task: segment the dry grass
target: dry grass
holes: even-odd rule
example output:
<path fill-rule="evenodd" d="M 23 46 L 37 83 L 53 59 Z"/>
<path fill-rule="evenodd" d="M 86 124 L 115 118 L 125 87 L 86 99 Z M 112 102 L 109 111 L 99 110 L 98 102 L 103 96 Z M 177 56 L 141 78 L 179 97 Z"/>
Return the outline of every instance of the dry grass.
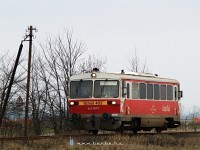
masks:
<path fill-rule="evenodd" d="M 5 150 L 69 150 L 67 149 L 74 150 L 103 150 L 107 149 L 112 150 L 112 149 L 117 150 L 144 150 L 142 149 L 149 150 L 168 150 L 172 149 L 183 150 L 200 149 L 200 135 L 184 136 L 176 136 L 159 134 L 157 135 L 136 135 L 131 137 L 127 136 L 123 136 L 117 135 L 113 136 L 93 137 L 78 137 L 74 138 L 74 145 L 70 147 L 70 143 L 69 138 L 62 139 L 62 138 L 55 139 L 39 140 L 30 141 L 26 143 L 22 141 L 8 142 L 1 143 L 1 145 L 0 149 Z"/>

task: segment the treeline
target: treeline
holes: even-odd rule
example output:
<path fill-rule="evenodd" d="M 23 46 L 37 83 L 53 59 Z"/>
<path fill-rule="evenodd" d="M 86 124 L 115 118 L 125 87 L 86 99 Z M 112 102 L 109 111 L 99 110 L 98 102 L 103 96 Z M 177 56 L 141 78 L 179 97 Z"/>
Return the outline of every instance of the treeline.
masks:
<path fill-rule="evenodd" d="M 86 50 L 86 45 L 81 41 L 73 37 L 73 31 L 65 30 L 62 35 L 54 36 L 48 36 L 44 43 L 37 44 L 39 46 L 34 45 L 33 48 L 31 72 L 31 81 L 29 103 L 29 118 L 31 121 L 31 127 L 36 135 L 40 135 L 47 122 L 49 127 L 50 125 L 56 134 L 62 133 L 68 129 L 67 117 L 68 115 L 67 107 L 68 89 L 68 84 L 70 76 L 74 74 L 86 72 L 91 71 L 95 66 L 101 70 L 105 70 L 106 58 L 105 58 L 91 54 L 88 56 L 85 55 Z M 22 51 L 22 56 L 19 63 L 10 95 L 9 100 L 4 118 L 4 122 L 7 120 L 18 119 L 22 119 L 24 116 L 26 89 L 27 63 L 27 54 L 24 47 Z M 14 59 L 9 58 L 8 54 L 0 56 L 0 113 L 4 102 L 6 93 L 8 89 L 8 86 L 14 64 Z"/>

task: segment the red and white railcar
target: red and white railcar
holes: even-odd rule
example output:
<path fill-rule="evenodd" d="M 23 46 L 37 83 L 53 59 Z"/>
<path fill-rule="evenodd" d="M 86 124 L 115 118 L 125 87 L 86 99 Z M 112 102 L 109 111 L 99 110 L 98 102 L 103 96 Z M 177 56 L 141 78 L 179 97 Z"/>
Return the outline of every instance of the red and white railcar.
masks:
<path fill-rule="evenodd" d="M 90 131 L 94 134 L 97 134 L 98 130 L 131 130 L 135 132 L 142 130 L 149 131 L 154 128 L 159 132 L 168 128 L 174 128 L 180 126 L 180 117 L 179 100 L 182 96 L 182 92 L 180 89 L 179 82 L 173 79 L 157 77 L 157 75 L 141 73 L 124 73 L 124 70 L 120 73 L 102 73 L 95 71 L 88 73 L 75 75 L 70 78 L 70 97 L 68 101 L 68 105 L 70 117 L 70 122 L 72 130 L 86 130 Z"/>

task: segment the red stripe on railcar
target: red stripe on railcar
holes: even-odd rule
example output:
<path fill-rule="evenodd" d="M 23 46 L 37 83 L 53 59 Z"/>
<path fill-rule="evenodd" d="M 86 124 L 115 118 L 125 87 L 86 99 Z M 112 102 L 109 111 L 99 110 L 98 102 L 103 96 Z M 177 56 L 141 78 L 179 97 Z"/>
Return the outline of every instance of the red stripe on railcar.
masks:
<path fill-rule="evenodd" d="M 176 101 L 171 101 L 153 100 L 126 100 L 124 101 L 123 110 L 123 114 L 125 115 L 129 114 L 127 115 L 166 115 L 180 115 L 178 102 Z"/>
<path fill-rule="evenodd" d="M 70 100 L 69 103 L 69 110 L 70 114 L 74 113 L 81 114 L 97 114 L 110 113 L 114 114 L 116 113 L 120 113 L 120 100 L 118 99 L 107 100 L 105 99 L 98 100 L 92 99 L 93 100 L 90 99 L 86 100 Z M 76 102 L 77 104 L 78 105 L 70 106 L 70 102 Z M 115 101 L 116 103 L 117 104 L 112 104 L 112 101 Z"/>

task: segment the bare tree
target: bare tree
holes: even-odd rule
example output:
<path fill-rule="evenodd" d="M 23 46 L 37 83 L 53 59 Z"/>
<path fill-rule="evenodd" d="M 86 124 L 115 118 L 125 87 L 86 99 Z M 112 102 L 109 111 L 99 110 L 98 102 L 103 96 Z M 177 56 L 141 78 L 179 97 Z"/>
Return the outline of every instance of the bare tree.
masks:
<path fill-rule="evenodd" d="M 90 54 L 87 60 L 82 60 L 80 64 L 79 65 L 79 69 L 78 69 L 80 73 L 89 72 L 90 72 L 94 69 L 92 68 L 97 68 L 101 71 L 105 70 L 105 65 L 107 61 L 107 60 L 106 58 L 98 57 L 97 58 L 93 55 L 91 56 Z"/>
<path fill-rule="evenodd" d="M 32 75 L 31 82 L 32 80 L 31 94 L 30 98 L 31 102 L 32 112 L 32 119 L 34 130 L 36 135 L 40 135 L 42 131 L 42 123 L 43 123 L 47 105 L 47 101 L 43 98 L 45 98 L 45 93 L 46 89 L 43 80 L 41 80 L 41 73 L 43 70 L 43 64 L 42 60 L 40 56 L 37 56 L 36 59 L 34 54 L 33 60 Z"/>
<path fill-rule="evenodd" d="M 45 83 L 46 87 L 46 89 L 50 114 L 52 118 L 52 123 L 54 127 L 55 132 L 57 133 L 63 130 L 66 125 L 65 126 L 66 114 L 66 100 L 68 96 L 68 87 L 69 77 L 77 72 L 76 69 L 77 68 L 78 60 L 83 53 L 85 52 L 85 48 L 83 43 L 73 38 L 73 34 L 71 31 L 65 30 L 64 35 L 64 36 L 51 37 L 49 36 L 46 41 L 46 44 L 40 45 L 43 51 L 44 56 L 45 60 L 45 65 L 43 73 L 43 77 L 41 77 Z"/>
<path fill-rule="evenodd" d="M 136 48 L 135 51 L 134 56 L 133 54 L 129 60 L 130 64 L 130 71 L 135 72 L 144 72 L 142 73 L 147 72 L 148 72 L 148 68 L 146 63 L 146 59 L 145 58 L 145 62 L 141 65 L 139 58 L 137 54 Z"/>

